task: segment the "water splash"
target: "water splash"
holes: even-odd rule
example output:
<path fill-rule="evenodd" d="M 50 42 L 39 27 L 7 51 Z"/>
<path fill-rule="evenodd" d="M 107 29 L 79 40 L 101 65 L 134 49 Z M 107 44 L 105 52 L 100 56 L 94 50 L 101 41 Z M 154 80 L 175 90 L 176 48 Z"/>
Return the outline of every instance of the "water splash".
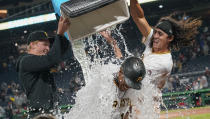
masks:
<path fill-rule="evenodd" d="M 119 66 L 113 65 L 114 64 L 103 65 L 97 64 L 93 64 L 93 65 L 88 75 L 88 81 L 86 84 L 86 86 L 81 89 L 77 94 L 76 103 L 71 110 L 70 113 L 65 116 L 65 118 L 70 117 L 68 118 L 75 119 L 80 119 L 85 117 L 87 119 L 107 119 L 107 116 L 110 116 L 112 113 L 112 106 L 113 102 L 115 99 L 116 88 L 113 82 L 113 77 L 112 73 L 119 70 Z"/>
<path fill-rule="evenodd" d="M 80 63 L 83 70 L 84 76 L 86 82 L 86 86 L 79 90 L 76 96 L 75 100 L 75 104 L 68 114 L 65 114 L 64 117 L 66 119 L 83 119 L 81 118 L 90 119 L 118 119 L 121 117 L 115 117 L 121 114 L 120 111 L 116 110 L 113 106 L 113 102 L 119 98 L 119 93 L 117 88 L 113 82 L 113 77 L 114 79 L 113 73 L 119 72 L 120 65 L 114 64 L 110 62 L 107 64 L 103 64 L 104 60 L 103 58 L 101 59 L 94 56 L 94 62 L 91 62 L 85 51 L 84 38 L 83 40 L 73 41 L 72 43 L 74 54 Z M 151 87 L 153 86 L 148 79 L 143 81 L 143 85 L 141 90 L 136 90 L 130 89 L 126 92 L 126 96 L 128 96 L 136 106 L 137 109 L 139 109 L 141 114 L 136 117 L 141 118 L 154 119 L 159 118 L 154 108 L 155 103 L 152 97 L 158 92 Z M 125 41 L 122 34 L 120 33 L 120 29 L 122 29 L 122 25 L 119 28 L 113 27 L 107 30 L 112 30 L 117 35 L 121 38 L 125 46 L 125 51 L 128 55 L 132 55 L 128 51 Z M 91 46 L 94 47 L 94 39 L 91 35 L 88 39 Z M 96 38 L 101 38 L 100 34 L 96 34 Z M 139 102 L 137 97 L 143 98 L 141 99 L 143 100 Z M 98 52 L 94 50 L 96 49 L 92 49 L 94 53 Z M 113 60 L 117 60 L 114 57 Z"/>

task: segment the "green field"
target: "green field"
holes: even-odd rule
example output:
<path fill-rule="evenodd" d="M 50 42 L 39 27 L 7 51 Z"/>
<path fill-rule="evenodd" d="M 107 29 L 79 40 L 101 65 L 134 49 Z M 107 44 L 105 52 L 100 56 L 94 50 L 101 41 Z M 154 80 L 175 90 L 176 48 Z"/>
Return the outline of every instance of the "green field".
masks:
<path fill-rule="evenodd" d="M 173 112 L 180 112 L 186 110 L 194 110 L 204 108 L 210 108 L 210 106 L 207 106 L 203 107 L 196 107 L 192 108 L 180 109 L 172 110 L 168 110 L 168 113 Z M 167 113 L 167 111 L 161 111 L 161 114 L 163 114 Z M 209 119 L 210 119 L 210 118 L 209 117 Z"/>
<path fill-rule="evenodd" d="M 189 115 L 189 110 L 190 111 L 196 112 L 197 109 L 199 113 L 202 109 L 209 110 L 210 108 L 210 106 L 206 106 L 204 107 L 200 107 L 185 109 L 170 110 L 167 112 L 168 111 L 163 111 L 162 110 L 161 115 L 164 117 L 160 119 L 165 119 L 168 112 L 168 115 L 172 114 L 173 115 L 178 112 L 180 116 L 177 115 L 177 117 L 171 116 L 173 117 L 168 116 L 171 117 L 168 119 L 210 119 L 210 111 L 207 111 L 206 113 L 206 111 L 202 114 L 198 114 L 194 113 L 191 115 Z M 184 112 L 185 112 L 187 111 L 188 113 L 187 115 L 189 116 L 184 116 Z M 180 114 L 182 113 L 183 115 L 181 116 Z"/>
<path fill-rule="evenodd" d="M 186 116 L 181 117 L 171 118 L 169 119 L 210 119 L 210 114 L 200 114 L 200 115 Z"/>

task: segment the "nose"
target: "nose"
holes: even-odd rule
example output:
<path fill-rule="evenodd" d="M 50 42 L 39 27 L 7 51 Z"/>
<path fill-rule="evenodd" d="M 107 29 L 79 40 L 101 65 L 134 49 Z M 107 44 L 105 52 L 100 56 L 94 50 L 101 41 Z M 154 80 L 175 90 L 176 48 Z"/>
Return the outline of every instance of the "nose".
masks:
<path fill-rule="evenodd" d="M 46 46 L 46 50 L 49 51 L 50 49 L 50 47 L 48 46 Z"/>

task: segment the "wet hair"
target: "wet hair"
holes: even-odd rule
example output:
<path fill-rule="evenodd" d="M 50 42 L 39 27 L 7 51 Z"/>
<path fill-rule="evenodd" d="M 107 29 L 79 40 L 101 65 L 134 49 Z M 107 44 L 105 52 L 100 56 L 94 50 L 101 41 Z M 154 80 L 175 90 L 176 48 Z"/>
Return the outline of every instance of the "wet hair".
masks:
<path fill-rule="evenodd" d="M 178 51 L 180 48 L 189 46 L 193 45 L 193 41 L 195 37 L 199 32 L 198 31 L 198 27 L 200 27 L 202 23 L 202 21 L 198 18 L 192 19 L 194 18 L 188 17 L 184 14 L 180 15 L 179 13 L 173 13 L 168 16 L 164 17 L 161 18 L 158 23 L 165 21 L 169 21 L 171 24 L 173 28 L 173 34 L 174 38 L 169 45 L 169 48 L 172 50 Z M 172 37 L 172 35 L 169 35 L 169 37 Z"/>

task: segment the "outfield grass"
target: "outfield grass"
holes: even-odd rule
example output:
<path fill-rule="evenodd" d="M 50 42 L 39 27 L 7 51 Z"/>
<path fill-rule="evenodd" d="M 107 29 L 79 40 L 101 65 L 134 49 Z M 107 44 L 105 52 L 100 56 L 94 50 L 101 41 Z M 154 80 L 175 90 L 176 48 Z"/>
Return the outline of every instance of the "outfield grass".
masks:
<path fill-rule="evenodd" d="M 189 116 L 178 117 L 174 118 L 169 118 L 172 119 L 210 119 L 210 114 L 201 114 L 197 115 Z"/>
<path fill-rule="evenodd" d="M 180 112 L 186 110 L 194 110 L 202 108 L 210 108 L 210 106 L 206 106 L 204 107 L 198 107 L 190 108 L 182 109 L 168 110 L 168 113 L 173 112 Z M 163 114 L 167 113 L 167 111 L 161 111 L 161 114 Z M 208 118 L 210 119 L 210 117 Z"/>
<path fill-rule="evenodd" d="M 170 119 L 210 119 L 210 113 L 206 113 L 204 114 L 196 114 L 198 115 L 194 114 L 193 115 L 189 116 L 191 115 L 186 116 L 182 116 L 180 115 L 179 117 L 169 118 Z M 173 110 L 169 110 L 168 112 L 169 116 L 171 112 L 171 114 L 178 112 L 182 113 L 183 112 L 187 110 L 189 111 L 194 110 L 195 111 L 202 108 L 203 109 L 208 108 L 209 110 L 210 106 L 206 106 L 204 107 L 198 107 L 194 108 L 182 109 Z M 166 111 L 162 111 L 161 114 L 164 115 L 168 113 Z"/>

